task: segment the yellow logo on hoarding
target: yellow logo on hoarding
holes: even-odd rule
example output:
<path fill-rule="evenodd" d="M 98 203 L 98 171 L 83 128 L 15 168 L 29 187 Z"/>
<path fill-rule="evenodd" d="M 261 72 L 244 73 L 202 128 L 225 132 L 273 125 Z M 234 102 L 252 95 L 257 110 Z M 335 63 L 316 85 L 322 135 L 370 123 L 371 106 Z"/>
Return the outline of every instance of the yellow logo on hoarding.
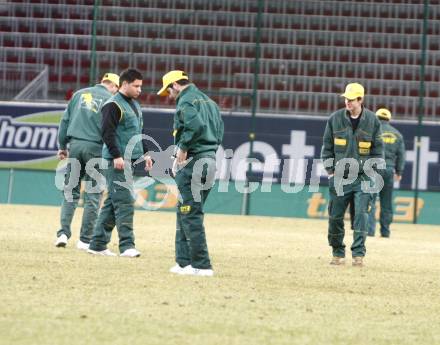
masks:
<path fill-rule="evenodd" d="M 409 222 L 413 221 L 414 199 L 413 197 L 398 196 L 394 198 L 393 203 L 395 206 L 394 220 L 397 221 Z M 307 216 L 311 218 L 321 218 L 328 217 L 328 202 L 322 193 L 313 193 L 311 197 L 308 200 Z M 417 215 L 419 216 L 425 204 L 425 200 L 422 198 L 418 198 L 417 209 Z M 379 219 L 380 209 L 380 205 L 379 201 L 376 201 L 376 213 L 375 215 L 376 219 Z M 349 219 L 349 214 L 348 209 L 344 218 Z"/>

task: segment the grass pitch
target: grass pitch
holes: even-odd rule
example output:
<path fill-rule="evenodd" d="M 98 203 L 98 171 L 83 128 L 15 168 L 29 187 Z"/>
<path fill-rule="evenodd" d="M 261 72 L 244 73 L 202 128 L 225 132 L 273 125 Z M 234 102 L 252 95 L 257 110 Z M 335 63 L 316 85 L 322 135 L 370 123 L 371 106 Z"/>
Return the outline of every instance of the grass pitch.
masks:
<path fill-rule="evenodd" d="M 354 268 L 349 263 L 341 268 L 328 265 L 331 256 L 326 237 L 327 221 L 277 218 L 206 215 L 208 244 L 216 275 L 212 278 L 175 276 L 167 271 L 174 263 L 174 213 L 137 211 L 135 217 L 135 230 L 138 248 L 143 254 L 137 259 L 92 256 L 77 250 L 74 245 L 77 239 L 81 213 L 79 208 L 73 226 L 73 236 L 66 249 L 54 248 L 53 243 L 58 226 L 59 208 L 14 205 L 0 205 L 0 344 L 180 344 L 420 344 L 440 344 L 440 227 L 394 224 L 391 239 L 367 238 L 366 268 Z M 351 231 L 347 230 L 346 244 L 351 245 Z M 115 235 L 109 249 L 117 251 Z"/>

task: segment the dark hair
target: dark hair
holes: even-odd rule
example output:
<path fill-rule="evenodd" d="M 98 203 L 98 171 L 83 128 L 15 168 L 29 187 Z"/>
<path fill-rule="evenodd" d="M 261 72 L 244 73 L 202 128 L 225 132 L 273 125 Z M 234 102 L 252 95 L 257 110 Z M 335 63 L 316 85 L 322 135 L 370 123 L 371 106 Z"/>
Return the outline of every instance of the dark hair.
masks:
<path fill-rule="evenodd" d="M 180 85 L 182 86 L 187 85 L 191 82 L 190 81 L 186 79 L 181 79 L 177 81 L 175 81 L 175 82 Z M 174 82 L 172 83 L 171 83 L 167 86 L 167 90 L 169 88 L 172 88 Z"/>
<path fill-rule="evenodd" d="M 191 82 L 187 79 L 182 79 L 177 81 L 176 82 L 176 83 L 182 86 L 189 84 Z"/>
<path fill-rule="evenodd" d="M 119 78 L 120 84 L 121 86 L 124 81 L 128 82 L 126 83 L 131 83 L 135 81 L 136 80 L 143 80 L 143 76 L 142 76 L 141 72 L 136 69 L 125 69 L 120 75 L 120 80 Z"/>

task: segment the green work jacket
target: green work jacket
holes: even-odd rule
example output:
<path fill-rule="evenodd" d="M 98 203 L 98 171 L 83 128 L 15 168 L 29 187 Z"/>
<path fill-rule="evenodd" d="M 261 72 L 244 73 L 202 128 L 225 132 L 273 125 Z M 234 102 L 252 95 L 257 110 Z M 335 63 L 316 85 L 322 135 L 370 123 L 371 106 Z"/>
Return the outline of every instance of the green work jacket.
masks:
<path fill-rule="evenodd" d="M 382 139 L 384 146 L 385 157 L 387 169 L 393 169 L 397 175 L 402 175 L 405 163 L 405 157 L 406 155 L 403 137 L 399 131 L 395 128 L 386 120 L 380 120 L 381 124 L 382 132 Z"/>
<path fill-rule="evenodd" d="M 112 95 L 105 86 L 98 84 L 95 86 L 78 90 L 73 96 L 64 112 L 59 126 L 58 139 L 59 148 L 65 150 L 68 143 L 72 138 L 91 142 L 102 143 L 101 130 L 101 108 Z"/>
<path fill-rule="evenodd" d="M 126 150 L 130 141 L 134 136 L 142 134 L 143 126 L 142 110 L 138 102 L 134 101 L 133 102 L 137 110 L 138 114 L 136 114 L 128 102 L 122 97 L 120 93 L 117 93 L 106 102 L 108 103 L 115 102 L 121 112 L 121 117 L 118 125 L 116 129 L 116 142 L 121 153 L 125 157 L 127 154 Z M 134 160 L 140 158 L 143 154 L 142 140 L 134 140 L 133 142 L 134 146 L 130 147 L 129 159 Z M 113 158 L 105 144 L 103 146 L 103 157 L 106 159 L 113 159 Z"/>
<path fill-rule="evenodd" d="M 188 152 L 188 156 L 210 155 L 213 156 L 217 150 L 218 146 L 222 143 L 224 131 L 224 124 L 217 104 L 195 86 L 195 85 L 191 84 L 178 94 L 176 110 L 174 117 L 173 135 L 175 144 L 181 149 Z"/>
<path fill-rule="evenodd" d="M 345 158 L 354 158 L 359 164 L 359 175 L 364 172 L 363 167 L 366 161 L 371 158 L 384 158 L 384 153 L 383 142 L 381 136 L 381 126 L 379 121 L 374 113 L 366 108 L 363 108 L 360 120 L 357 129 L 353 130 L 349 115 L 345 108 L 337 111 L 330 115 L 325 128 L 321 153 L 321 157 L 324 162 L 324 166 L 329 174 L 333 174 L 338 163 Z M 348 172 L 347 166 L 343 174 Z"/>

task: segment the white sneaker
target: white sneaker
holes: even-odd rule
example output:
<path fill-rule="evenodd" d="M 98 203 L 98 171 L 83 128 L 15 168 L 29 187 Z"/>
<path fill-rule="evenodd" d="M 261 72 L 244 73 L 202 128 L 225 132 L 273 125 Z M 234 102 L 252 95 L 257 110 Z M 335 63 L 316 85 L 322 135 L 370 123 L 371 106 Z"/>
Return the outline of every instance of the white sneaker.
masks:
<path fill-rule="evenodd" d="M 187 275 L 202 276 L 210 277 L 214 275 L 214 271 L 211 269 L 201 269 L 195 268 L 190 265 L 189 265 L 185 267 L 177 274 L 183 275 Z"/>
<path fill-rule="evenodd" d="M 116 256 L 116 254 L 112 252 L 108 249 L 107 249 L 100 251 L 96 251 L 91 249 L 87 249 L 87 253 L 94 254 L 94 255 L 111 256 Z"/>
<path fill-rule="evenodd" d="M 66 247 L 68 239 L 66 235 L 65 234 L 61 234 L 54 243 L 56 247 Z"/>
<path fill-rule="evenodd" d="M 119 255 L 122 257 L 129 257 L 133 258 L 135 257 L 139 257 L 141 254 L 138 250 L 134 248 L 131 248 L 124 251 L 124 252 Z"/>
<path fill-rule="evenodd" d="M 177 274 L 181 274 L 180 272 L 187 267 L 191 265 L 184 266 L 186 267 L 181 267 L 180 265 L 176 263 L 174 266 L 169 269 L 169 272 Z"/>
<path fill-rule="evenodd" d="M 89 248 L 89 243 L 81 242 L 83 241 L 79 240 L 78 241 L 76 245 L 77 249 L 82 250 L 83 250 L 87 251 Z"/>

